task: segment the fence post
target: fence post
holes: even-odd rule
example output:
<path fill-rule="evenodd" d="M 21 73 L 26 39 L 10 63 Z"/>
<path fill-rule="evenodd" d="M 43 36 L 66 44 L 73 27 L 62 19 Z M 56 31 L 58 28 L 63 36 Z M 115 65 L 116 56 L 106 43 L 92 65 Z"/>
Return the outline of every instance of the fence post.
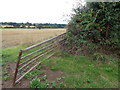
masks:
<path fill-rule="evenodd" d="M 16 66 L 15 72 L 13 80 L 13 86 L 15 86 L 16 82 L 15 82 L 17 77 L 18 69 L 21 58 L 22 54 L 22 50 L 19 51 L 18 60 Z"/>

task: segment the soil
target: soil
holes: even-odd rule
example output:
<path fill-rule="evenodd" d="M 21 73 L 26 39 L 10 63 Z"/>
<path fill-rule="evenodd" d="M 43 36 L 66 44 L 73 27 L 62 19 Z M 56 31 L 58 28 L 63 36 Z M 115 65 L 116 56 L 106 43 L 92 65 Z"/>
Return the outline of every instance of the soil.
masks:
<path fill-rule="evenodd" d="M 46 76 L 47 74 L 47 80 L 51 82 L 56 80 L 56 78 L 59 78 L 63 76 L 64 75 L 62 71 L 57 70 L 53 70 L 55 71 L 49 69 L 49 68 L 44 65 L 42 65 L 42 68 L 40 70 L 42 73 L 43 71 Z"/>
<path fill-rule="evenodd" d="M 29 80 L 25 78 L 24 78 L 15 86 L 12 85 L 13 81 L 13 78 L 15 69 L 16 63 L 10 62 L 11 63 L 7 63 L 7 64 L 3 66 L 3 76 L 5 74 L 9 74 L 10 75 L 10 79 L 5 81 L 4 79 L 2 82 L 2 88 L 30 88 L 29 84 L 30 82 L 30 80 Z M 39 79 L 40 78 L 45 75 L 47 75 L 47 80 L 51 82 L 56 80 L 56 78 L 62 77 L 64 75 L 63 72 L 59 71 L 60 70 L 54 71 L 51 70 L 43 64 L 41 65 L 42 67 L 40 70 L 40 72 L 44 72 L 44 73 L 39 75 Z"/>

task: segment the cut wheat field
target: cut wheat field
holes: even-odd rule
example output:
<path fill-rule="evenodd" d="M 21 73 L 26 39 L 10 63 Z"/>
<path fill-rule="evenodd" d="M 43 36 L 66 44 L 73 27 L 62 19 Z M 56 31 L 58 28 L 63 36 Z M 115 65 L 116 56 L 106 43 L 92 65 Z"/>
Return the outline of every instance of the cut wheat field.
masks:
<path fill-rule="evenodd" d="M 42 41 L 52 37 L 55 36 L 56 36 L 65 32 L 66 32 L 66 29 L 39 29 L 41 30 L 37 29 L 1 29 L 2 33 L 2 48 L 5 48 L 19 45 L 32 44 L 34 44 Z"/>

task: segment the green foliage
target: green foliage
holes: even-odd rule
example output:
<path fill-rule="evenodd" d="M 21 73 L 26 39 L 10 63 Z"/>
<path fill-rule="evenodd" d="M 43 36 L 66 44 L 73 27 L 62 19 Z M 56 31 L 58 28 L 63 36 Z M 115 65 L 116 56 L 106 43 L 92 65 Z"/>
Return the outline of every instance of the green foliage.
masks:
<path fill-rule="evenodd" d="M 30 87 L 33 88 L 39 88 L 40 79 L 37 78 L 37 79 L 31 81 L 30 83 Z"/>
<path fill-rule="evenodd" d="M 64 77 L 59 77 L 61 78 L 56 78 L 57 81 L 59 81 Z"/>
<path fill-rule="evenodd" d="M 92 56 L 94 56 L 93 60 L 97 60 L 98 62 L 98 60 L 104 62 L 107 60 L 105 56 L 106 55 L 104 55 L 100 53 L 94 53 L 94 55 Z"/>
<path fill-rule="evenodd" d="M 82 7 L 78 6 L 78 8 L 74 9 L 75 13 L 76 14 L 71 17 L 71 20 L 68 25 L 67 39 L 66 43 L 70 49 L 75 51 L 79 48 L 81 48 L 83 44 L 89 44 L 89 42 L 91 42 L 97 45 L 100 45 L 100 47 L 107 47 L 111 49 L 120 49 L 120 29 L 119 31 L 120 25 L 119 26 L 120 18 L 119 20 L 120 16 L 120 2 L 90 2 L 86 4 L 87 5 Z"/>
<path fill-rule="evenodd" d="M 107 67 L 104 69 L 108 72 L 113 72 L 113 69 L 111 67 Z"/>
<path fill-rule="evenodd" d="M 52 86 L 54 89 L 57 85 L 57 84 L 54 80 L 54 82 L 52 82 Z"/>
<path fill-rule="evenodd" d="M 47 76 L 45 75 L 40 79 L 45 81 L 47 78 Z"/>
<path fill-rule="evenodd" d="M 6 74 L 2 76 L 2 79 L 5 80 L 5 81 L 10 79 L 10 75 Z"/>
<path fill-rule="evenodd" d="M 41 65 L 37 65 L 39 66 L 36 66 L 36 69 L 40 70 L 42 66 Z"/>
<path fill-rule="evenodd" d="M 59 88 L 61 88 L 65 87 L 65 84 L 64 83 L 60 83 L 59 86 Z"/>
<path fill-rule="evenodd" d="M 61 82 L 59 83 L 55 81 L 51 82 L 51 83 L 47 81 L 43 82 L 39 81 L 41 80 L 37 78 L 33 80 L 30 82 L 30 87 L 33 88 L 63 88 L 65 86 L 64 83 Z"/>
<path fill-rule="evenodd" d="M 30 87 L 33 88 L 47 88 L 48 85 L 45 83 L 40 82 L 40 79 L 37 78 L 37 79 L 31 81 L 30 83 Z"/>
<path fill-rule="evenodd" d="M 36 76 L 40 75 L 42 73 L 38 70 L 34 70 L 25 75 L 25 78 L 32 79 Z"/>
<path fill-rule="evenodd" d="M 104 55 L 106 54 L 96 52 L 96 53 L 93 54 L 92 57 L 94 61 L 99 61 L 103 63 L 109 62 L 116 63 L 117 64 L 119 60 L 116 56 L 115 54 L 114 56 L 108 55 Z M 113 57 L 114 57 L 114 58 L 113 59 Z"/>
<path fill-rule="evenodd" d="M 43 28 L 42 27 L 42 25 L 38 24 L 36 27 L 39 29 Z"/>

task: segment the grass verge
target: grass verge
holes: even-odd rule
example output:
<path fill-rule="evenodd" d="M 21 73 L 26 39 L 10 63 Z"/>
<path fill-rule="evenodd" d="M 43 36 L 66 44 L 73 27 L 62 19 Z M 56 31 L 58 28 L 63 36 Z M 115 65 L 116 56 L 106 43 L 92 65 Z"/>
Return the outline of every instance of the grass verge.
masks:
<path fill-rule="evenodd" d="M 59 54 L 54 56 L 54 57 L 50 59 L 45 62 L 44 62 L 47 66 L 53 70 L 60 70 L 65 73 L 64 83 L 66 84 L 66 87 L 77 88 L 118 88 L 118 64 L 110 61 L 109 65 L 108 63 L 104 63 L 95 61 L 93 61 L 90 57 L 82 56 L 71 55 L 67 53 L 63 53 L 63 51 L 61 55 L 59 52 Z"/>
<path fill-rule="evenodd" d="M 92 60 L 90 57 L 84 56 L 79 56 L 73 55 L 63 52 L 59 52 L 56 54 L 51 58 L 45 61 L 44 64 L 52 70 L 62 70 L 60 71 L 64 72 L 65 76 L 63 80 L 65 87 L 74 88 L 118 88 L 118 63 L 110 62 L 104 63 Z M 17 60 L 18 51 L 21 49 L 23 49 L 27 47 L 25 46 L 18 46 L 16 47 L 10 48 L 6 48 L 2 50 L 2 63 L 5 64 L 7 63 L 5 62 L 16 62 Z M 117 61 L 118 58 L 114 57 L 108 57 L 107 55 L 107 59 L 109 60 L 114 59 Z"/>

